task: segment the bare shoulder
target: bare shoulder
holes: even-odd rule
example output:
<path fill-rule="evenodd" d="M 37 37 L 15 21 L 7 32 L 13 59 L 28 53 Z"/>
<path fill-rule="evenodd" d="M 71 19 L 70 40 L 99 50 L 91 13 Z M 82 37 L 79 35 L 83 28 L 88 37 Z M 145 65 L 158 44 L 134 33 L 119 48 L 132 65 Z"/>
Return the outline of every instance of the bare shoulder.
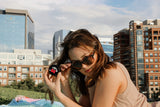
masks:
<path fill-rule="evenodd" d="M 108 107 L 114 106 L 113 105 L 113 103 L 117 95 L 120 91 L 122 83 L 121 74 L 120 70 L 119 72 L 119 67 L 112 67 L 105 69 L 105 70 L 102 76 L 99 77 L 96 83 L 96 87 L 95 94 L 93 102 L 94 107 L 103 107 L 104 105 L 108 105 Z"/>
<path fill-rule="evenodd" d="M 106 79 L 107 78 L 111 80 L 112 80 L 112 79 L 116 81 L 117 79 L 117 81 L 121 81 L 121 76 L 122 78 L 121 72 L 118 66 L 120 65 L 117 63 L 114 64 L 117 66 L 113 67 L 108 68 L 110 69 L 105 69 L 104 74 L 103 72 L 102 76 L 99 76 L 99 80 L 101 81 Z"/>

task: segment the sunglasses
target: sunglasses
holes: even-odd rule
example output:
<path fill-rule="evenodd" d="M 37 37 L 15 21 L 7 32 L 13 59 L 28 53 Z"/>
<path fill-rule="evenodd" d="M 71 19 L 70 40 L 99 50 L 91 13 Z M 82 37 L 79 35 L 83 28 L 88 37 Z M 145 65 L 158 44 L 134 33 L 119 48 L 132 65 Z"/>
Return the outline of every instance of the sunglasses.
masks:
<path fill-rule="evenodd" d="M 75 69 L 76 70 L 80 70 L 82 68 L 82 64 L 89 65 L 91 65 L 93 62 L 94 58 L 95 50 L 92 52 L 91 53 L 89 56 L 85 56 L 82 60 L 72 60 L 71 63 L 71 68 Z"/>

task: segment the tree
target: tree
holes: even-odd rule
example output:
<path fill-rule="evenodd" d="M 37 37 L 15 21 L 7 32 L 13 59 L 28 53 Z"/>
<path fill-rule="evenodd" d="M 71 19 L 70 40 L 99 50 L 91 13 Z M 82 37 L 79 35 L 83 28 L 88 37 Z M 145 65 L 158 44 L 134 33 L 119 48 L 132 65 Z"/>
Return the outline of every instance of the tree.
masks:
<path fill-rule="evenodd" d="M 24 81 L 29 90 L 34 90 L 35 82 L 34 83 L 33 79 L 31 79 L 28 75 L 28 79 L 27 77 Z"/>

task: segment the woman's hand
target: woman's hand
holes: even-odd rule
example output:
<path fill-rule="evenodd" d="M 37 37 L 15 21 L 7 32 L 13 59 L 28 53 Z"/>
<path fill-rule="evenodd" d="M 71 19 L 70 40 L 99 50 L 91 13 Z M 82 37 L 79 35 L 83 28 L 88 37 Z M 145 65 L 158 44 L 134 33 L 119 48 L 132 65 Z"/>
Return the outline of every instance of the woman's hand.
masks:
<path fill-rule="evenodd" d="M 56 93 L 60 93 L 61 91 L 61 83 L 62 85 L 62 89 L 65 90 L 67 89 L 64 89 L 69 87 L 69 82 L 70 68 L 71 64 L 69 63 L 65 64 L 61 64 L 60 67 L 59 65 L 61 72 L 58 73 L 57 77 L 53 76 L 50 74 L 49 73 L 47 69 L 46 72 L 44 74 L 44 80 L 49 89 L 55 93 L 56 95 Z"/>
<path fill-rule="evenodd" d="M 61 87 L 60 84 L 61 86 L 60 80 L 61 76 L 62 76 L 60 71 L 57 76 L 58 77 L 53 76 L 49 74 L 48 70 L 46 70 L 44 74 L 44 80 L 46 84 L 51 91 L 55 93 L 56 96 L 61 93 Z"/>
<path fill-rule="evenodd" d="M 69 81 L 70 72 L 71 68 L 69 67 L 71 67 L 71 63 L 67 63 L 65 64 L 61 64 L 60 67 L 61 72 L 62 76 L 61 77 L 61 81 L 63 88 L 67 85 L 68 85 Z"/>

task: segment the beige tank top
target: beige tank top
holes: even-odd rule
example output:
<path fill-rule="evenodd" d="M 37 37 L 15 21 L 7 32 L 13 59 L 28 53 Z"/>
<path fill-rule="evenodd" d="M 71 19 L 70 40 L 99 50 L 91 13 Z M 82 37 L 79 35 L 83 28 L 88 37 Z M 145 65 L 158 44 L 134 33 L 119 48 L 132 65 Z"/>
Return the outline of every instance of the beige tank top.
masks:
<path fill-rule="evenodd" d="M 127 70 L 122 64 L 118 63 L 117 63 L 120 68 L 124 73 L 127 79 L 127 86 L 126 90 L 122 93 L 117 95 L 117 96 L 114 102 L 114 106 L 112 107 L 155 107 L 160 107 L 160 103 L 159 101 L 159 106 L 158 105 L 158 104 L 155 105 L 147 102 L 147 100 L 146 96 L 140 93 L 135 86 L 130 78 L 129 74 Z"/>

